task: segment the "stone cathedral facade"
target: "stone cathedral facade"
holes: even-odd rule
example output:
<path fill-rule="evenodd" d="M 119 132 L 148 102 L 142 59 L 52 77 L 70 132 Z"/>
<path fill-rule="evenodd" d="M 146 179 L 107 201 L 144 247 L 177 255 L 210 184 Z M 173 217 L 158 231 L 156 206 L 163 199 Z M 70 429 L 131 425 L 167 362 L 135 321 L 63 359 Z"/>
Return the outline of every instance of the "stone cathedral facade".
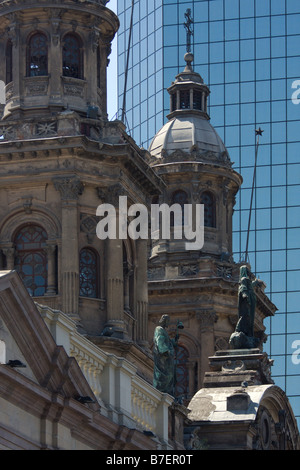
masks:
<path fill-rule="evenodd" d="M 96 208 L 103 203 L 118 204 L 118 196 L 127 196 L 128 204 L 137 203 L 147 204 L 164 184 L 149 166 L 142 151 L 126 134 L 122 122 L 108 122 L 106 107 L 106 73 L 112 40 L 118 28 L 118 18 L 100 2 L 26 2 L 1 2 L 1 61 L 4 65 L 1 77 L 6 83 L 6 102 L 1 123 L 1 230 L 0 240 L 2 269 L 16 269 L 20 275 L 33 298 L 38 302 L 62 311 L 76 320 L 83 333 L 101 342 L 114 352 L 119 339 L 123 340 L 125 355 L 133 355 L 143 368 L 148 368 L 148 343 L 147 320 L 147 240 L 100 240 L 96 235 Z"/>
<path fill-rule="evenodd" d="M 0 271 L 16 271 L 27 291 L 52 328 L 57 318 L 63 315 L 71 329 L 70 338 L 79 335 L 106 355 L 105 365 L 93 366 L 93 383 L 102 371 L 102 388 L 117 387 L 120 379 L 111 382 L 112 370 L 119 370 L 124 361 L 133 367 L 151 396 L 144 408 L 154 410 L 157 391 L 151 391 L 153 370 L 152 345 L 153 332 L 161 315 L 167 313 L 171 316 L 171 334 L 175 334 L 177 322 L 181 321 L 184 327 L 180 334 L 177 395 L 186 405 L 202 386 L 209 367 L 209 359 L 216 351 L 228 349 L 228 341 L 236 323 L 237 309 L 238 265 L 232 260 L 232 220 L 235 196 L 242 182 L 241 176 L 234 171 L 224 144 L 210 124 L 207 109 L 209 90 L 200 76 L 193 71 L 191 53 L 186 56 L 186 67 L 170 87 L 170 113 L 167 124 L 158 132 L 148 152 L 138 147 L 128 134 L 120 121 L 107 121 L 107 69 L 112 41 L 118 29 L 119 19 L 106 6 L 106 0 L 66 1 L 0 0 L 0 79 L 6 83 L 6 102 L 0 124 Z M 151 203 L 204 204 L 205 243 L 201 250 L 186 250 L 182 239 L 101 239 L 97 237 L 97 207 L 105 202 L 117 208 L 120 196 L 126 196 L 128 205 L 141 204 L 149 208 Z M 276 309 L 261 288 L 257 291 L 257 310 L 255 330 L 262 347 L 265 340 L 263 319 L 275 313 Z M 95 385 L 93 389 L 106 411 L 106 419 L 120 420 L 121 396 L 114 412 L 110 400 L 122 391 L 101 393 Z M 130 448 L 156 448 L 141 433 Z M 134 420 L 144 427 L 133 407 L 123 425 L 129 430 Z M 136 386 L 129 399 L 134 405 L 145 398 Z M 20 286 L 9 279 L 9 290 L 15 285 L 19 300 L 27 297 Z M 103 449 L 113 445 L 114 438 L 105 439 L 105 426 L 101 427 Z M 74 365 L 73 375 L 68 375 L 69 391 L 80 374 Z M 25 338 L 21 334 L 19 344 L 29 353 Z M 77 355 L 84 371 L 88 359 Z M 3 318 L 6 333 L 10 325 L 6 312 Z M 38 365 L 33 363 L 33 375 L 38 376 Z M 163 430 L 164 444 L 168 449 L 168 437 Z M 91 392 L 86 384 L 81 391 Z M 62 370 L 68 360 L 63 356 Z M 53 354 L 59 354 L 51 342 Z M 153 424 L 145 428 L 153 433 Z M 178 410 L 177 418 L 186 412 Z M 119 427 L 114 435 L 122 435 Z M 27 315 L 24 311 L 21 316 L 27 321 Z M 6 301 L 3 293 L 1 307 Z M 72 355 L 78 354 L 74 345 Z"/>

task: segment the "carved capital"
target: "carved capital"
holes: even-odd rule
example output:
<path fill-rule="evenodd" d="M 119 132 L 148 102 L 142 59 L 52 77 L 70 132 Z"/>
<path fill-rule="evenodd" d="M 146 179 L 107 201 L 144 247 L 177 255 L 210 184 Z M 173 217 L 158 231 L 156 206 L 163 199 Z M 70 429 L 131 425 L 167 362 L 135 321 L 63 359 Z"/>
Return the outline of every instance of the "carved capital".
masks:
<path fill-rule="evenodd" d="M 50 257 L 54 255 L 56 250 L 56 244 L 46 244 L 45 248 L 46 254 L 47 252 L 48 257 Z"/>
<path fill-rule="evenodd" d="M 8 34 L 9 37 L 12 42 L 13 46 L 16 47 L 19 45 L 20 28 L 20 24 L 18 16 L 16 13 L 12 13 L 8 15 L 11 22 L 9 27 Z"/>
<path fill-rule="evenodd" d="M 204 309 L 202 310 L 197 310 L 196 315 L 197 320 L 200 322 L 201 331 L 209 329 L 212 329 L 214 324 L 217 320 L 217 315 L 215 311 L 211 309 Z"/>
<path fill-rule="evenodd" d="M 9 270 L 13 270 L 14 268 L 15 249 L 14 245 L 12 244 L 6 244 L 6 245 L 1 247 L 2 251 L 6 258 L 7 265 L 7 269 Z"/>
<path fill-rule="evenodd" d="M 3 254 L 8 258 L 13 258 L 15 254 L 15 247 L 11 246 L 12 247 L 3 247 L 2 250 Z"/>
<path fill-rule="evenodd" d="M 95 52 L 96 51 L 99 44 L 100 32 L 97 28 L 95 28 L 91 31 L 90 36 L 90 41 L 93 52 Z"/>
<path fill-rule="evenodd" d="M 53 179 L 53 184 L 54 182 L 55 189 L 59 191 L 61 195 L 61 199 L 65 201 L 68 200 L 77 200 L 82 193 L 83 193 L 84 187 L 83 183 L 75 175 L 70 177 L 58 177 Z"/>
<path fill-rule="evenodd" d="M 112 204 L 116 209 L 119 205 L 119 197 L 121 196 L 125 196 L 127 195 L 125 190 L 120 183 L 114 185 L 107 188 L 103 188 L 99 187 L 97 188 L 98 194 L 98 196 L 104 204 L 105 203 Z"/>

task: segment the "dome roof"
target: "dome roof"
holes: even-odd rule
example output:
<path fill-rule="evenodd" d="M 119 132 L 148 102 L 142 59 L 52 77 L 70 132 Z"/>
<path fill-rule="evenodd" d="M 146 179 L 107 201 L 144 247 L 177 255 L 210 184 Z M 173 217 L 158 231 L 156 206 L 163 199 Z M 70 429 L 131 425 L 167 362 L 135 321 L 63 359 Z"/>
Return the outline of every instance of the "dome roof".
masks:
<path fill-rule="evenodd" d="M 225 145 L 213 127 L 208 120 L 199 115 L 191 113 L 176 116 L 167 122 L 155 136 L 149 148 L 150 154 L 154 157 L 160 158 L 164 155 L 171 155 L 178 150 L 185 153 L 190 153 L 195 149 L 200 153 L 213 153 L 217 156 L 225 152 L 227 153 Z"/>
<path fill-rule="evenodd" d="M 210 92 L 208 87 L 204 83 L 202 78 L 198 73 L 194 72 L 191 64 L 193 57 L 192 53 L 187 53 L 184 58 L 187 64 L 184 70 L 176 76 L 176 79 L 168 89 L 170 96 L 170 113 L 167 117 L 168 121 L 155 136 L 152 141 L 148 150 L 152 157 L 153 163 L 168 163 L 178 161 L 198 161 L 228 166 L 231 166 L 229 155 L 223 142 L 214 128 L 210 123 L 210 119 L 207 110 L 207 102 Z"/>

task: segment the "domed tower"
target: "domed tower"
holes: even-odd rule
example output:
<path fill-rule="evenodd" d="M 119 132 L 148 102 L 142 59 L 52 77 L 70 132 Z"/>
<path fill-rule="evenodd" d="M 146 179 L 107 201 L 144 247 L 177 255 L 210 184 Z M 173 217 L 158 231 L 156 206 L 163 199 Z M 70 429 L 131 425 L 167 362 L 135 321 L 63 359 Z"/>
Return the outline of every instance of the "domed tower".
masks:
<path fill-rule="evenodd" d="M 232 251 L 232 218 L 235 196 L 242 182 L 241 176 L 232 169 L 232 164 L 225 146 L 218 134 L 211 124 L 207 109 L 208 98 L 210 91 L 199 74 L 194 72 L 192 66 L 193 56 L 190 52 L 185 54 L 186 68 L 179 74 L 168 90 L 170 97 L 170 113 L 167 117 L 168 121 L 154 138 L 149 148 L 152 158 L 152 165 L 167 184 L 167 190 L 161 198 L 170 205 L 177 202 L 182 205 L 187 204 L 204 204 L 205 243 L 200 252 L 187 254 L 190 258 L 210 256 L 217 260 L 224 256 L 229 257 Z M 170 253 L 174 253 L 171 258 L 180 257 L 183 249 L 186 258 L 185 244 L 173 242 L 167 243 L 161 241 L 153 245 L 152 256 L 160 255 L 170 259 Z"/>
<path fill-rule="evenodd" d="M 75 111 L 84 118 L 106 117 L 106 71 L 111 42 L 119 26 L 119 21 L 115 14 L 105 7 L 107 0 L 76 2 L 71 0 L 54 2 L 36 2 L 32 0 L 25 0 L 17 4 L 9 1 L 1 1 L 0 9 L 1 19 L 1 63 L 5 66 L 1 67 L 1 78 L 6 84 L 6 103 L 3 118 L 10 121 L 22 119 L 23 125 L 28 123 L 25 131 L 30 135 L 29 124 L 37 116 L 40 120 L 39 125 L 30 131 L 40 133 L 42 128 L 60 129 L 59 122 L 49 121 L 56 113 L 66 110 Z"/>
<path fill-rule="evenodd" d="M 119 121 L 107 121 L 107 69 L 112 40 L 119 27 L 119 21 L 116 15 L 106 7 L 107 0 L 5 1 L 0 2 L 0 54 L 2 66 L 0 77 L 6 84 L 6 102 L 0 125 L 0 269 L 17 270 L 30 293 L 37 303 L 62 311 L 76 320 L 81 331 L 93 341 L 112 352 L 127 357 L 134 350 L 132 362 L 137 363 L 140 371 L 151 367 L 151 361 L 146 353 L 148 345 L 147 322 L 147 240 L 124 240 L 99 238 L 95 231 L 100 219 L 97 215 L 97 206 L 107 203 L 115 208 L 117 217 L 120 196 L 127 196 L 128 207 L 134 203 L 145 204 L 158 191 L 162 183 L 145 159 L 145 154 L 125 132 L 125 126 Z"/>
<path fill-rule="evenodd" d="M 209 91 L 202 78 L 192 67 L 193 56 L 189 51 L 185 56 L 186 66 L 168 89 L 170 96 L 170 113 L 167 117 L 168 121 L 153 139 L 149 149 L 152 167 L 167 185 L 161 196 L 152 201 L 160 205 L 164 203 L 170 206 L 177 203 L 182 209 L 182 213 L 186 211 L 185 205 L 204 204 L 204 243 L 202 247 L 186 245 L 186 239 L 175 236 L 176 224 L 171 222 L 170 239 L 153 236 L 148 274 L 149 278 L 150 323 L 152 332 L 161 314 L 169 314 L 175 335 L 179 321 L 183 323 L 185 329 L 180 331 L 180 340 L 178 360 L 178 374 L 177 394 L 186 397 L 191 397 L 198 389 L 208 368 L 208 359 L 216 350 L 229 348 L 228 342 L 236 321 L 237 309 L 237 291 L 239 266 L 232 260 L 232 221 L 235 196 L 242 183 L 242 178 L 233 168 L 226 147 L 210 122 L 207 107 Z M 271 303 L 267 299 L 260 305 L 256 319 L 256 331 L 262 341 L 264 336 L 263 318 L 272 314 Z M 261 290 L 257 296 L 265 296 Z"/>

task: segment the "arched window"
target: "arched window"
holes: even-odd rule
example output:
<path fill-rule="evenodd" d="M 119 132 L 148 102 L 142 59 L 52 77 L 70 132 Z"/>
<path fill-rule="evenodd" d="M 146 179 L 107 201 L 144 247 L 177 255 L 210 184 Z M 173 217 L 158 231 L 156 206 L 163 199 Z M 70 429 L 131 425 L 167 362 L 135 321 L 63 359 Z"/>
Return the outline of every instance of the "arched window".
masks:
<path fill-rule="evenodd" d="M 184 225 L 184 205 L 187 204 L 188 204 L 188 196 L 186 192 L 182 190 L 178 190 L 173 193 L 171 201 L 172 205 L 175 204 L 179 204 L 181 208 L 182 214 L 182 225 Z M 171 213 L 171 225 L 174 226 L 174 215 L 175 214 Z"/>
<path fill-rule="evenodd" d="M 178 344 L 176 355 L 176 376 L 175 393 L 175 397 L 187 397 L 189 393 L 189 383 L 188 366 L 189 354 L 186 348 L 180 344 Z"/>
<path fill-rule="evenodd" d="M 98 257 L 97 253 L 93 250 L 89 248 L 85 248 L 80 251 L 79 262 L 79 278 L 80 292 L 80 296 L 92 298 L 98 298 Z"/>
<path fill-rule="evenodd" d="M 10 83 L 13 79 L 13 75 L 12 58 L 13 48 L 12 41 L 10 40 L 8 40 L 6 46 L 6 84 Z"/>
<path fill-rule="evenodd" d="M 28 41 L 27 52 L 27 76 L 33 77 L 34 76 L 43 76 L 48 75 L 48 44 L 47 37 L 42 33 L 38 32 L 32 35 L 31 35 Z"/>
<path fill-rule="evenodd" d="M 178 190 L 174 192 L 172 196 L 172 204 L 176 203 L 180 205 L 183 209 L 184 205 L 184 204 L 188 204 L 188 197 L 186 192 L 182 190 Z"/>
<path fill-rule="evenodd" d="M 204 204 L 204 226 L 209 227 L 216 227 L 216 210 L 215 199 L 214 195 L 210 192 L 208 191 L 204 191 L 201 196 L 201 204 Z"/>
<path fill-rule="evenodd" d="M 190 92 L 189 90 L 185 90 L 180 92 L 180 109 L 190 109 Z"/>
<path fill-rule="evenodd" d="M 62 56 L 63 60 L 63 75 L 67 77 L 71 77 L 81 79 L 83 78 L 83 67 L 82 46 L 82 42 L 80 38 L 76 35 L 72 33 L 69 33 L 64 37 L 63 42 Z"/>
<path fill-rule="evenodd" d="M 35 296 L 41 296 L 45 294 L 47 286 L 47 255 L 45 249 L 47 237 L 47 234 L 42 227 L 34 225 L 27 225 L 18 231 L 14 239 L 16 251 L 15 267 L 30 295 Z"/>
<path fill-rule="evenodd" d="M 202 110 L 202 93 L 194 90 L 193 95 L 193 109 Z"/>

